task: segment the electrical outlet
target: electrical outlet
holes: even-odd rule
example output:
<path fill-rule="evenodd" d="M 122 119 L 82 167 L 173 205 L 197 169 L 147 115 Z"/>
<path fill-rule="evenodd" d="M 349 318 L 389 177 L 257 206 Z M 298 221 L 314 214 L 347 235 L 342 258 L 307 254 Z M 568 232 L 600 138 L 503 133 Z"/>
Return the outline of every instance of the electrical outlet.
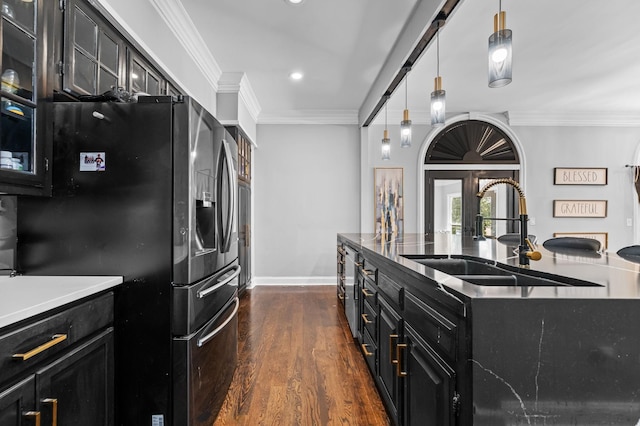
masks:
<path fill-rule="evenodd" d="M 535 217 L 529 217 L 529 225 L 535 226 L 536 224 L 536 222 Z"/>
<path fill-rule="evenodd" d="M 627 227 L 632 227 L 633 225 L 632 218 L 628 218 L 627 217 L 626 222 Z"/>

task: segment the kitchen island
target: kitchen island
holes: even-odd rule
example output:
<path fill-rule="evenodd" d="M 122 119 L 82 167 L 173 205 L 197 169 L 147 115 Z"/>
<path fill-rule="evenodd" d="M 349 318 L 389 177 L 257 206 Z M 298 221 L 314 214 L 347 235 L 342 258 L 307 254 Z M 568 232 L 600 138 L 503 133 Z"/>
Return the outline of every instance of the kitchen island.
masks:
<path fill-rule="evenodd" d="M 348 319 L 355 322 L 353 337 L 358 340 L 389 414 L 396 424 L 479 425 L 636 425 L 640 418 L 640 298 L 639 265 L 613 254 L 576 251 L 552 252 L 538 245 L 543 258 L 524 270 L 518 267 L 517 246 L 504 245 L 494 240 L 479 241 L 444 234 L 428 235 L 407 235 L 386 241 L 369 234 L 338 234 L 338 265 L 339 289 L 344 282 L 344 304 Z"/>

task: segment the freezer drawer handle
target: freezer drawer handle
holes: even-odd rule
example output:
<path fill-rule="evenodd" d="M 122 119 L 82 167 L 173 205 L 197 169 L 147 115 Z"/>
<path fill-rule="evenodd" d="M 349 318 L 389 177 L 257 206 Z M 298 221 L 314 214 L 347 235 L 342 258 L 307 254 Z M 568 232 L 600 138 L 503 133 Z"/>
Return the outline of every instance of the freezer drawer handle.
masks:
<path fill-rule="evenodd" d="M 221 325 L 197 341 L 197 347 L 201 347 L 214 337 L 218 333 L 228 325 L 236 314 L 239 308 L 239 299 L 237 296 L 234 300 L 235 304 L 234 310 L 227 320 Z"/>
<path fill-rule="evenodd" d="M 17 358 L 21 359 L 25 361 L 34 356 L 58 344 L 67 339 L 67 334 L 54 334 L 51 340 L 46 343 L 35 348 L 23 354 L 14 354 L 12 358 Z"/>
<path fill-rule="evenodd" d="M 215 285 L 204 290 L 197 291 L 197 298 L 203 298 L 214 292 L 221 287 L 227 284 L 236 278 L 240 274 L 241 268 L 240 266 L 237 266 L 233 274 L 223 281 Z"/>

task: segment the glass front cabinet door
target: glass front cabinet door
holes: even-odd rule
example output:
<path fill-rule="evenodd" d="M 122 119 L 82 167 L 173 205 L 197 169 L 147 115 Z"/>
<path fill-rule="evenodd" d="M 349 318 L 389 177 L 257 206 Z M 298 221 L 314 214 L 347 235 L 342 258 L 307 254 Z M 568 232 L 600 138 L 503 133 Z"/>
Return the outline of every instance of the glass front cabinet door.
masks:
<path fill-rule="evenodd" d="M 0 0 L 2 41 L 0 103 L 0 193 L 36 195 L 49 195 L 51 190 L 49 167 L 47 150 L 51 149 L 52 126 L 47 119 L 51 105 L 46 96 L 48 80 L 44 62 L 46 47 L 45 27 L 47 20 L 44 6 L 45 0 Z"/>

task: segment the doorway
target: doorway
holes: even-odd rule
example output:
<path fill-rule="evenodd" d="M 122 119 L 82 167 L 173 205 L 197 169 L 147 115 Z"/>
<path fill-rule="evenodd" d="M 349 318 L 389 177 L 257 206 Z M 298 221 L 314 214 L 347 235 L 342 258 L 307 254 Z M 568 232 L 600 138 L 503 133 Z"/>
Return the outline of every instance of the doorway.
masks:
<path fill-rule="evenodd" d="M 449 233 L 457 235 L 471 236 L 476 235 L 476 217 L 479 213 L 486 218 L 513 218 L 517 216 L 518 195 L 512 187 L 507 185 L 496 185 L 486 192 L 482 200 L 477 197 L 478 191 L 491 181 L 500 178 L 510 178 L 519 182 L 520 158 L 513 142 L 506 132 L 496 125 L 486 121 L 474 119 L 454 122 L 437 133 L 429 145 L 424 157 L 424 232 L 429 233 Z M 519 231 L 517 223 L 509 220 L 485 220 L 482 225 L 482 232 L 488 237 L 496 237 L 500 235 Z"/>
<path fill-rule="evenodd" d="M 511 218 L 517 216 L 514 191 L 512 187 L 504 185 L 493 186 L 480 201 L 477 195 L 481 188 L 492 180 L 500 178 L 511 178 L 518 181 L 518 172 L 514 170 L 440 170 L 438 171 L 425 171 L 425 199 L 431 201 L 426 204 L 425 229 L 427 233 L 442 233 L 446 232 L 456 235 L 472 236 L 476 234 L 476 215 L 481 213 L 483 217 Z M 483 224 L 484 235 L 488 237 L 494 237 L 507 233 L 518 231 L 513 221 L 499 221 L 485 220 Z"/>

